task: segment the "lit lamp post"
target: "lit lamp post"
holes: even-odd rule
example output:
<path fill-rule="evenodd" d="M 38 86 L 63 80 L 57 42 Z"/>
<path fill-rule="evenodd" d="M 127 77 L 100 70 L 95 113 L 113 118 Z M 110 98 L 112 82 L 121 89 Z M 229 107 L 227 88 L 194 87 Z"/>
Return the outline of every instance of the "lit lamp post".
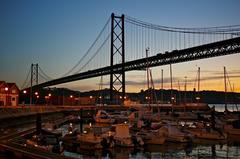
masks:
<path fill-rule="evenodd" d="M 147 103 L 149 107 L 150 105 L 150 97 L 148 96 L 145 97 L 146 101 L 146 105 Z"/>
<path fill-rule="evenodd" d="M 101 107 L 102 105 L 102 96 L 99 96 L 99 103 Z"/>
<path fill-rule="evenodd" d="M 122 102 L 123 107 L 124 105 L 124 103 L 126 99 L 126 96 L 124 96 Z"/>
<path fill-rule="evenodd" d="M 175 98 L 173 97 L 171 97 L 172 104 L 175 103 Z"/>
<path fill-rule="evenodd" d="M 72 106 L 73 95 L 70 95 L 70 100 Z"/>
<path fill-rule="evenodd" d="M 7 87 L 4 88 L 4 89 L 6 93 L 6 101 L 5 105 L 6 107 L 9 103 L 9 91 L 8 93 L 9 88 Z"/>
<path fill-rule="evenodd" d="M 36 103 L 38 103 L 36 102 L 38 101 L 36 100 L 40 98 L 39 97 L 39 93 L 37 92 L 34 93 L 37 99 L 36 98 L 35 104 Z"/>
<path fill-rule="evenodd" d="M 23 90 L 23 96 L 24 94 L 23 98 L 24 96 L 23 107 L 25 105 L 26 101 L 26 97 L 27 91 L 25 90 Z"/>
<path fill-rule="evenodd" d="M 90 98 L 89 104 L 92 104 L 92 100 L 93 96 L 88 97 Z"/>
<path fill-rule="evenodd" d="M 197 104 L 198 102 L 199 104 L 200 98 L 201 97 L 196 97 Z"/>
<path fill-rule="evenodd" d="M 52 96 L 50 92 L 48 95 L 49 106 L 50 104 L 51 106 L 51 96 Z"/>
<path fill-rule="evenodd" d="M 118 104 L 120 104 L 121 106 L 122 102 L 123 97 L 121 96 L 119 96 L 120 99 Z"/>
<path fill-rule="evenodd" d="M 175 98 L 173 97 L 171 97 L 172 110 L 173 113 L 173 105 L 175 102 Z"/>

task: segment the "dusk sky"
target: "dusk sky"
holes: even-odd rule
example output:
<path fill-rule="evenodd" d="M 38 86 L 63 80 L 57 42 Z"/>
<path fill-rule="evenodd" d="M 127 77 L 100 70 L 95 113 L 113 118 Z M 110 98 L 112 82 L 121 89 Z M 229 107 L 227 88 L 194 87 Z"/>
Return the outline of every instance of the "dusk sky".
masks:
<path fill-rule="evenodd" d="M 15 82 L 19 87 L 23 84 L 32 63 L 38 63 L 47 75 L 53 78 L 57 78 L 62 76 L 78 62 L 96 38 L 113 11 L 117 15 L 124 14 L 139 19 L 143 21 L 166 26 L 179 27 L 204 27 L 219 26 L 240 25 L 240 0 L 201 0 L 197 1 L 191 0 L 93 0 L 0 0 L 0 53 L 1 57 L 0 68 L 0 81 Z M 201 67 L 201 78 L 202 76 L 201 90 L 224 90 L 223 75 L 223 67 L 226 66 L 230 80 L 236 91 L 240 92 L 240 54 L 226 56 L 175 64 L 173 66 L 174 88 L 177 89 L 177 81 L 180 80 L 181 89 L 183 89 L 184 76 L 187 76 L 189 81 L 188 90 L 193 89 L 194 85 L 194 81 L 197 73 L 197 67 Z M 135 92 L 146 88 L 144 71 L 126 73 L 126 78 L 127 84 L 126 88 L 128 92 Z M 83 91 L 88 90 L 97 89 L 101 77 L 97 78 L 64 84 L 58 86 Z M 160 88 L 161 69 L 164 69 L 165 84 L 165 88 L 169 89 L 169 66 L 153 67 L 153 77 L 157 88 Z M 109 75 L 104 78 L 105 87 L 109 87 Z"/>

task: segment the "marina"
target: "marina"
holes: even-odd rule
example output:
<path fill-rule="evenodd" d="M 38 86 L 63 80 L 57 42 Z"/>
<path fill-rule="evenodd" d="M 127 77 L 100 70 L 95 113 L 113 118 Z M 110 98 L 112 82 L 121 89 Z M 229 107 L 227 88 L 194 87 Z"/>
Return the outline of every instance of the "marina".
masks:
<path fill-rule="evenodd" d="M 226 1 L 222 0 L 182 1 L 177 0 L 147 1 L 104 1 L 92 0 L 91 2 L 75 0 L 71 1 L 63 0 L 23 0 L 0 0 L 0 7 L 0 45 L 1 60 L 0 65 L 0 159 L 179 159 L 240 159 L 240 72 L 239 68 L 240 52 L 240 1 L 234 0 Z"/>
<path fill-rule="evenodd" d="M 171 120 L 161 119 L 157 122 L 155 121 L 151 122 L 148 118 L 143 121 L 139 120 L 127 120 L 122 123 L 109 123 L 98 121 L 94 116 L 91 121 L 87 118 L 75 117 L 68 112 L 64 117 L 57 120 L 53 123 L 46 122 L 41 124 L 41 130 L 39 130 L 39 124 L 32 124 L 33 128 L 29 129 L 27 125 L 24 131 L 23 128 L 14 130 L 10 128 L 7 135 L 1 138 L 1 151 L 6 158 L 10 156 L 18 158 L 23 158 L 27 156 L 31 158 L 39 158 L 36 156 L 54 156 L 54 158 L 84 158 L 88 157 L 101 158 L 136 158 L 141 156 L 143 158 L 167 158 L 171 157 L 190 158 L 208 157 L 213 158 L 225 157 L 228 158 L 235 158 L 240 152 L 240 145 L 239 136 L 240 128 L 236 124 L 231 127 L 233 129 L 228 129 L 229 123 L 219 123 L 213 126 L 214 122 L 210 120 L 211 116 L 205 118 L 190 120 L 183 120 L 179 115 L 179 118 L 175 116 Z M 221 120 L 226 113 L 216 111 L 215 120 Z M 238 117 L 232 111 L 227 113 L 237 118 L 231 120 L 239 121 Z M 224 105 L 220 106 L 216 105 L 216 110 L 221 110 Z M 86 114 L 87 109 L 80 113 L 78 114 Z M 31 152 L 35 151 L 39 149 L 37 153 L 32 154 Z M 114 120 L 114 114 L 110 117 Z M 128 113 L 124 113 L 130 115 L 132 110 Z M 9 140 L 7 144 L 3 141 Z M 99 111 L 95 111 L 97 116 Z M 104 115 L 108 115 L 106 111 Z M 137 112 L 140 110 L 134 110 Z"/>

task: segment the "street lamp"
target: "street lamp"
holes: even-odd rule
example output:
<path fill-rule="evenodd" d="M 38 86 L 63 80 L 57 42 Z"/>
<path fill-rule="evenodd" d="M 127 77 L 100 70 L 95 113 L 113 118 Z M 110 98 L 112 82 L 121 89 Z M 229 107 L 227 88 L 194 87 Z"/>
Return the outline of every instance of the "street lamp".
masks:
<path fill-rule="evenodd" d="M 72 102 L 73 98 L 73 95 L 70 95 L 71 106 L 72 104 L 73 106 Z"/>
<path fill-rule="evenodd" d="M 6 92 L 6 101 L 5 105 L 6 107 L 9 103 L 9 93 L 8 95 L 9 91 L 8 93 L 9 88 L 7 87 L 4 88 L 4 89 Z"/>
<path fill-rule="evenodd" d="M 171 98 L 172 103 L 175 103 L 175 99 L 176 98 L 172 97 Z"/>
<path fill-rule="evenodd" d="M 199 102 L 200 98 L 201 97 L 196 97 L 196 101 Z"/>
<path fill-rule="evenodd" d="M 23 90 L 23 98 L 24 98 L 23 102 L 23 106 L 25 106 L 26 101 L 26 97 L 27 91 L 25 90 Z"/>
<path fill-rule="evenodd" d="M 99 96 L 99 104 L 100 106 L 103 105 L 102 100 L 102 96 Z"/>
<path fill-rule="evenodd" d="M 39 99 L 39 93 L 37 92 L 33 93 L 35 94 L 36 98 Z M 37 99 L 36 101 L 35 103 L 37 103 Z"/>
<path fill-rule="evenodd" d="M 50 106 L 51 104 L 51 98 L 52 94 L 50 92 L 48 95 L 48 102 Z"/>

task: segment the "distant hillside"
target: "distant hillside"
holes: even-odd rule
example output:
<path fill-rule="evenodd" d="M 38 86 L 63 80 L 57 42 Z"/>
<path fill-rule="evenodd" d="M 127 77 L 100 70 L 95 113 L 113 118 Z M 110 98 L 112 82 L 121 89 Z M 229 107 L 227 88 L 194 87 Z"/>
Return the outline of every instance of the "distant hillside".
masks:
<path fill-rule="evenodd" d="M 153 99 L 153 101 L 156 101 L 155 96 L 156 96 L 158 101 L 169 102 L 170 102 L 171 98 L 171 91 L 172 93 L 172 98 L 173 96 L 176 103 L 187 102 L 202 102 L 212 104 L 217 104 L 215 103 L 221 104 L 225 103 L 225 92 L 217 91 L 202 91 L 198 92 L 194 91 L 190 91 L 184 92 L 186 91 L 168 90 L 141 90 L 140 92 L 136 93 L 126 93 L 127 98 L 132 100 L 135 101 L 140 101 L 140 103 L 146 103 L 146 97 L 150 95 Z M 53 88 L 49 89 L 46 89 L 42 90 L 43 94 L 48 94 L 45 92 L 51 92 L 53 95 L 58 96 L 68 96 L 72 95 L 76 97 L 87 97 L 91 96 L 96 97 L 102 96 L 105 102 L 109 104 L 109 89 L 105 89 L 100 91 L 98 90 L 94 90 L 85 92 L 75 91 L 63 88 Z M 229 92 L 227 93 L 226 94 L 226 99 L 227 103 L 240 103 L 240 93 L 237 93 Z"/>

